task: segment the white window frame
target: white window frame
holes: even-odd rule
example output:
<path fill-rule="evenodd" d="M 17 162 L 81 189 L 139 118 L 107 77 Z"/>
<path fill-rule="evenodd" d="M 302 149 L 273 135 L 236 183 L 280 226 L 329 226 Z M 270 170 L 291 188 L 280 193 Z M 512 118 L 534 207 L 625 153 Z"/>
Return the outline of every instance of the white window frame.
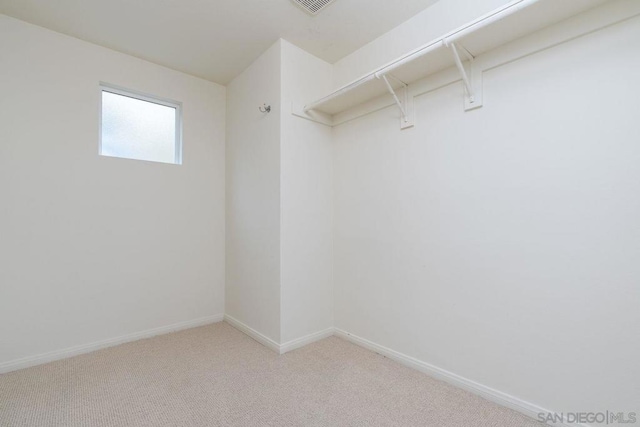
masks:
<path fill-rule="evenodd" d="M 131 98 L 156 104 L 174 108 L 175 110 L 175 163 L 157 162 L 158 163 L 182 165 L 182 103 L 180 102 L 144 93 L 103 82 L 99 83 L 99 106 L 99 153 L 102 157 L 102 125 L 103 107 L 102 96 L 103 92 L 107 92 Z M 127 158 L 131 160 L 147 161 L 148 160 L 133 159 Z M 112 156 L 104 156 L 107 157 L 114 157 Z M 117 157 L 120 158 L 125 158 L 127 157 Z"/>

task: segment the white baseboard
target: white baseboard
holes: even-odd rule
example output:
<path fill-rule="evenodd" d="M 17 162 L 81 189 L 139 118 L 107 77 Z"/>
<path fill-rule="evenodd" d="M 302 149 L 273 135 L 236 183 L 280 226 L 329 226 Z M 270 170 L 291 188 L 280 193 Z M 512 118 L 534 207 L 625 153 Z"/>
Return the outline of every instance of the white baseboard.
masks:
<path fill-rule="evenodd" d="M 223 317 L 229 324 L 277 353 L 282 354 L 328 337 L 334 335 L 400 363 L 404 365 L 422 372 L 428 375 L 480 396 L 488 400 L 516 411 L 538 421 L 538 414 L 543 413 L 547 414 L 553 412 L 531 403 L 481 384 L 412 357 L 380 345 L 337 328 L 330 328 L 281 344 L 273 340 L 229 315 Z M 582 424 L 573 424 L 569 425 L 555 422 L 554 426 L 563 427 L 589 427 Z"/>
<path fill-rule="evenodd" d="M 398 362 L 404 365 L 422 372 L 428 375 L 480 396 L 499 405 L 507 407 L 538 421 L 538 413 L 548 413 L 552 412 L 536 405 L 478 383 L 417 359 L 380 345 L 342 330 L 335 328 L 335 335 L 355 344 Z M 558 426 L 588 427 L 581 424 L 552 424 Z"/>
<path fill-rule="evenodd" d="M 235 318 L 227 314 L 224 315 L 224 320 L 234 327 L 252 338 L 265 346 L 279 354 L 283 354 L 314 342 L 334 335 L 334 329 L 333 327 L 298 338 L 287 342 L 283 344 L 280 344 Z"/>
<path fill-rule="evenodd" d="M 282 354 L 334 335 L 414 369 L 480 396 L 488 400 L 509 408 L 537 420 L 539 413 L 548 413 L 553 412 L 536 405 L 478 383 L 412 357 L 380 345 L 337 328 L 329 328 L 288 342 L 281 345 L 231 316 L 220 314 L 178 323 L 88 344 L 28 357 L 0 364 L 0 374 L 5 373 L 83 354 L 129 342 L 177 331 L 219 322 L 224 320 L 231 325 L 277 353 Z M 553 424 L 558 426 L 575 427 L 589 427 L 583 424 Z"/>
<path fill-rule="evenodd" d="M 223 320 L 223 315 L 219 314 L 200 318 L 138 332 L 118 337 L 50 352 L 6 362 L 0 364 L 0 374 L 47 363 L 83 354 L 129 342 L 177 331 L 219 322 Z"/>
<path fill-rule="evenodd" d="M 280 345 L 280 349 L 279 350 L 280 354 L 283 354 L 293 350 L 307 345 L 320 340 L 334 335 L 335 328 L 331 327 L 324 330 L 320 331 L 307 335 L 303 337 L 292 340 Z"/>
<path fill-rule="evenodd" d="M 227 314 L 224 315 L 224 320 L 232 326 L 237 329 L 244 333 L 273 351 L 280 354 L 280 345 L 275 341 L 252 328 L 238 320 Z"/>

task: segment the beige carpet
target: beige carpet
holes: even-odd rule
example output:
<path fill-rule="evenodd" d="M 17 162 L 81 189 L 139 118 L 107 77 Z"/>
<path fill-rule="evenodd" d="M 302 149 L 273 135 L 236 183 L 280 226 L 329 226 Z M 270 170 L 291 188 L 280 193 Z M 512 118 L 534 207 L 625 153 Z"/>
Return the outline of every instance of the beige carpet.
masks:
<path fill-rule="evenodd" d="M 131 343 L 60 361 L 11 373 L 0 375 L 0 426 L 341 426 L 432 426 L 436 427 L 541 426 L 533 420 L 335 337 L 329 338 L 281 356 L 277 355 L 225 323 L 211 325 Z"/>

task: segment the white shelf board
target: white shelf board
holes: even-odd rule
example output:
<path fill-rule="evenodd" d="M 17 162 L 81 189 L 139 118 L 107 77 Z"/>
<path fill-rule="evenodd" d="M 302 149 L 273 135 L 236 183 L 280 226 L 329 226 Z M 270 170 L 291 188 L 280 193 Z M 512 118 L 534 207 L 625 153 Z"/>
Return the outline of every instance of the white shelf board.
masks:
<path fill-rule="evenodd" d="M 454 66 L 454 60 L 449 48 L 445 46 L 445 39 L 454 40 L 459 46 L 463 47 L 474 56 L 478 55 L 557 23 L 585 11 L 605 3 L 610 0 L 515 0 L 504 6 L 426 44 L 411 52 L 318 100 L 304 107 L 331 116 L 388 93 L 384 83 L 376 75 L 389 74 L 408 84 L 424 78 L 441 70 Z"/>

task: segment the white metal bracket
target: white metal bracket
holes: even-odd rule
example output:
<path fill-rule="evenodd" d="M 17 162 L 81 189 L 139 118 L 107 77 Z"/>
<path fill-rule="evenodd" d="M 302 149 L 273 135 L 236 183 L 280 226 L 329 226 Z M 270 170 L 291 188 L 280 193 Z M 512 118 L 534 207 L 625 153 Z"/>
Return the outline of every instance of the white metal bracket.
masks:
<path fill-rule="evenodd" d="M 470 71 L 468 75 L 466 71 L 459 54 L 458 47 L 455 42 L 448 43 L 445 39 L 445 44 L 450 48 L 453 54 L 456 65 L 461 75 L 465 91 L 464 104 L 465 111 L 467 111 L 482 107 L 483 103 L 482 82 L 482 70 L 475 66 L 474 57 L 467 50 L 462 47 L 461 49 L 469 61 L 470 65 Z"/>
<path fill-rule="evenodd" d="M 414 126 L 414 118 L 413 97 L 409 96 L 408 86 L 407 84 L 390 75 L 389 76 L 401 84 L 402 88 L 399 90 L 400 94 L 400 98 L 388 80 L 387 75 L 377 76 L 377 77 L 383 80 L 393 98 L 401 113 L 400 124 L 400 129 L 406 129 Z"/>

